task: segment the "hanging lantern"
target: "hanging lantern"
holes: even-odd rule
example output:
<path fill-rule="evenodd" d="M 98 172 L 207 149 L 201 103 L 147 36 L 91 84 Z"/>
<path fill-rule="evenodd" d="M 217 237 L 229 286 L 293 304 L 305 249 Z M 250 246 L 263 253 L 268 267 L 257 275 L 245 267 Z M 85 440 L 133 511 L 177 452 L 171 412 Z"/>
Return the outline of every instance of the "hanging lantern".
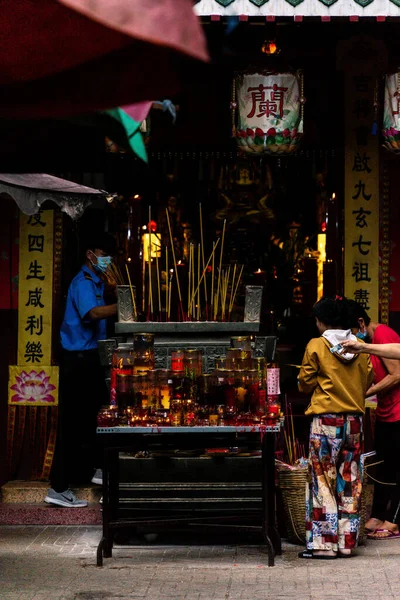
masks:
<path fill-rule="evenodd" d="M 305 99 L 304 94 L 303 75 L 301 71 L 294 73 L 248 72 L 237 74 L 233 83 L 233 94 L 231 106 L 233 134 L 236 138 L 240 150 L 247 153 L 254 154 L 283 155 L 295 152 L 303 135 L 303 116 Z"/>
<path fill-rule="evenodd" d="M 384 112 L 383 119 L 383 143 L 385 148 L 390 151 L 397 154 L 400 153 L 400 72 L 389 75 L 386 75 L 385 82 Z"/>

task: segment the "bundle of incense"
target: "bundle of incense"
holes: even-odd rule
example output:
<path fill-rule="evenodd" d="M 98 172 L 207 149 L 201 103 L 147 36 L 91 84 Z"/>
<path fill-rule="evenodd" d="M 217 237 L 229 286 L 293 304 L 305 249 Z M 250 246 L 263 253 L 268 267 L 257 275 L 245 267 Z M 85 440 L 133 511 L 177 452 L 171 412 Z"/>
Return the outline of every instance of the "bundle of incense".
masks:
<path fill-rule="evenodd" d="M 133 317 L 136 322 L 137 319 L 137 310 L 136 306 L 135 295 L 131 281 L 129 270 L 127 264 L 125 264 L 128 281 L 130 289 L 133 311 Z"/>
<path fill-rule="evenodd" d="M 125 283 L 124 279 L 117 263 L 112 262 L 109 266 L 105 274 L 107 280 L 110 284 L 115 285 L 124 285 Z"/>
<path fill-rule="evenodd" d="M 166 214 L 169 233 L 171 249 L 173 258 L 174 268 L 176 276 L 177 287 L 179 299 L 179 309 L 178 313 L 184 322 L 186 319 L 185 313 L 183 307 L 181 291 L 178 272 L 177 267 L 175 252 L 172 233 L 168 209 L 166 207 Z"/>

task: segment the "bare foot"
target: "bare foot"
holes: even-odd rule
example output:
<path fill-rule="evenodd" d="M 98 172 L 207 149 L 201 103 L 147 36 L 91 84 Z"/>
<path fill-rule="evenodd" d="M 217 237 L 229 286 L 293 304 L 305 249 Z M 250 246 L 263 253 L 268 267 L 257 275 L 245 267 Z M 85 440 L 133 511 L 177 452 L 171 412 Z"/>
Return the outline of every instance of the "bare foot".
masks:
<path fill-rule="evenodd" d="M 385 520 L 381 528 L 380 526 L 379 529 L 384 529 L 390 531 L 394 533 L 398 533 L 399 532 L 399 528 L 397 524 L 393 523 L 390 522 Z"/>
<path fill-rule="evenodd" d="M 382 529 L 385 522 L 381 520 L 376 518 L 370 518 L 366 524 L 365 525 L 365 529 L 369 532 L 374 532 L 378 529 Z"/>
<path fill-rule="evenodd" d="M 329 556 L 336 556 L 337 553 L 335 551 L 331 550 L 314 550 L 313 553 L 314 555 Z"/>

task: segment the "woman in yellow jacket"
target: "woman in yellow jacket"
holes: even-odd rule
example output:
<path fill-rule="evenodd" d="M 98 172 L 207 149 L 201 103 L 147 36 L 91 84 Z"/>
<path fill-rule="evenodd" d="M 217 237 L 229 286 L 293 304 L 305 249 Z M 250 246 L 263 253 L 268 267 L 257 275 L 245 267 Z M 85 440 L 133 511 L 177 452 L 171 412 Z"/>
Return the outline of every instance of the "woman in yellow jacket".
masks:
<path fill-rule="evenodd" d="M 339 556 L 350 556 L 357 545 L 360 520 L 360 505 L 362 485 L 360 459 L 363 449 L 362 417 L 364 412 L 366 392 L 373 380 L 373 371 L 369 356 L 343 353 L 341 342 L 355 339 L 350 330 L 345 330 L 347 319 L 345 298 L 322 298 L 314 307 L 313 311 L 321 337 L 310 340 L 306 349 L 299 375 L 299 390 L 312 396 L 305 414 L 312 417 L 309 446 L 309 453 L 311 469 L 311 482 L 307 490 L 306 509 L 306 534 L 307 550 L 299 554 L 300 558 L 317 559 L 333 559 Z"/>

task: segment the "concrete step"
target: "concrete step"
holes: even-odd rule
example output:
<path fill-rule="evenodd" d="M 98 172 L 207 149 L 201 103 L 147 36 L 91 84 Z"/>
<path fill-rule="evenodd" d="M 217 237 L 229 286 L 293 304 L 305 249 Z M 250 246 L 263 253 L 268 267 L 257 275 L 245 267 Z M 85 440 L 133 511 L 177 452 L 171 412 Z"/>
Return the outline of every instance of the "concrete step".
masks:
<path fill-rule="evenodd" d="M 49 482 L 28 481 L 11 481 L 2 486 L 1 490 L 2 504 L 42 504 L 46 495 L 49 486 Z M 86 485 L 88 486 L 72 488 L 73 491 L 79 499 L 85 500 L 92 504 L 98 504 L 102 493 L 101 486 L 93 485 Z"/>
<path fill-rule="evenodd" d="M 0 525 L 99 525 L 102 523 L 101 504 L 90 504 L 85 508 L 70 508 L 54 507 L 44 504 L 40 504 L 36 503 L 0 503 Z"/>

